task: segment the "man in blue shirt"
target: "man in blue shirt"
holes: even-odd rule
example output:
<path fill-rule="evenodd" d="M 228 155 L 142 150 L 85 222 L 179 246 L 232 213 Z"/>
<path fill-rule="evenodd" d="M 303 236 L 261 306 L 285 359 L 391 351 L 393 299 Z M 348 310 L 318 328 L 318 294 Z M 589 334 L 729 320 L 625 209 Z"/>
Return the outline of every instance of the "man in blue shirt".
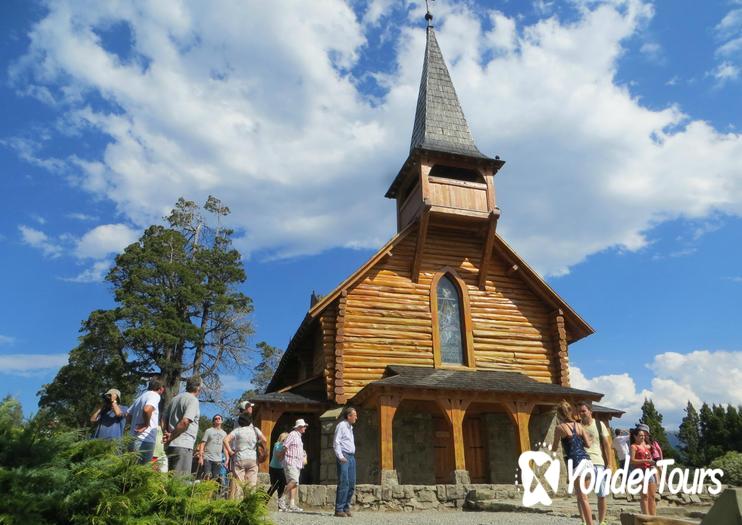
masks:
<path fill-rule="evenodd" d="M 335 517 L 348 517 L 352 515 L 349 508 L 354 492 L 356 481 L 355 445 L 352 425 L 357 421 L 357 410 L 351 407 L 346 407 L 343 411 L 342 421 L 336 426 L 333 443 L 333 447 L 337 461 L 338 481 L 335 506 Z"/>
<path fill-rule="evenodd" d="M 103 402 L 90 417 L 91 423 L 97 424 L 92 437 L 103 439 L 117 439 L 123 437 L 128 407 L 119 404 L 120 400 L 120 391 L 114 388 L 110 389 L 102 396 Z"/>

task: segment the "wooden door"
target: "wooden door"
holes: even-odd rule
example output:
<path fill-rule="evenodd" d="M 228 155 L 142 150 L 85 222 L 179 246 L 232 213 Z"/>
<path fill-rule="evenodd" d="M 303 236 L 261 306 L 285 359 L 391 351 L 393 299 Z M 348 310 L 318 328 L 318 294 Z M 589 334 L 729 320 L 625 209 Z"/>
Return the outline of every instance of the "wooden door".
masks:
<path fill-rule="evenodd" d="M 465 418 L 463 422 L 463 430 L 466 467 L 472 483 L 488 483 L 487 459 L 485 442 L 483 438 L 481 420 L 478 418 Z"/>
<path fill-rule="evenodd" d="M 451 483 L 452 479 L 452 473 L 454 468 L 453 461 L 453 451 L 451 447 L 451 431 L 447 421 L 441 417 L 434 417 L 433 420 L 435 463 L 435 473 L 436 483 L 441 484 Z"/>

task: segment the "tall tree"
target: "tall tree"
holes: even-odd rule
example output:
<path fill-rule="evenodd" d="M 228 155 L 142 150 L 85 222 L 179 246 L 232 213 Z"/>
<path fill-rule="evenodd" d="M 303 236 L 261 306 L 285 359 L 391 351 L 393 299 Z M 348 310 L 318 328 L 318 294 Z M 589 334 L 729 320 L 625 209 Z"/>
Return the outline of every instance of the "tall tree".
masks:
<path fill-rule="evenodd" d="M 689 400 L 685 410 L 686 414 L 681 423 L 679 429 L 679 437 L 684 445 L 683 451 L 686 463 L 691 466 L 699 467 L 703 465 L 703 461 L 702 452 L 700 448 L 700 419 L 698 413 L 692 403 Z"/>
<path fill-rule="evenodd" d="M 657 410 L 651 399 L 645 399 L 642 408 L 642 415 L 640 422 L 649 426 L 651 435 L 654 440 L 658 441 L 663 451 L 664 457 L 669 458 L 677 458 L 677 453 L 668 440 L 666 432 L 662 424 L 663 418 L 662 414 Z"/>
<path fill-rule="evenodd" d="M 255 366 L 251 380 L 252 387 L 241 395 L 241 399 L 249 399 L 256 394 L 264 393 L 273 376 L 283 354 L 282 350 L 263 341 L 257 344 L 257 348 L 260 353 L 258 364 Z"/>
<path fill-rule="evenodd" d="M 118 325 L 137 370 L 144 374 L 154 372 L 161 376 L 166 386 L 165 401 L 178 392 L 181 380 L 192 375 L 200 375 L 209 386 L 218 387 L 218 372 L 239 369 L 247 362 L 247 339 L 252 332 L 249 316 L 253 309 L 251 299 L 238 290 L 237 286 L 245 281 L 246 276 L 239 252 L 232 247 L 233 231 L 221 223 L 231 211 L 217 199 L 210 196 L 202 208 L 181 198 L 168 218 L 169 227 L 151 225 L 138 241 L 129 246 L 118 257 L 106 279 L 114 286 L 115 298 L 119 306 L 115 310 Z"/>
<path fill-rule="evenodd" d="M 128 362 L 123 338 L 117 326 L 114 311 L 95 310 L 82 325 L 79 345 L 70 352 L 67 364 L 60 369 L 52 382 L 43 386 L 38 395 L 40 396 L 39 407 L 45 410 L 50 417 L 65 425 L 74 426 L 87 426 L 90 414 L 101 401 L 101 395 L 110 388 L 117 388 L 122 394 L 122 404 L 130 404 L 140 380 L 133 366 Z"/>

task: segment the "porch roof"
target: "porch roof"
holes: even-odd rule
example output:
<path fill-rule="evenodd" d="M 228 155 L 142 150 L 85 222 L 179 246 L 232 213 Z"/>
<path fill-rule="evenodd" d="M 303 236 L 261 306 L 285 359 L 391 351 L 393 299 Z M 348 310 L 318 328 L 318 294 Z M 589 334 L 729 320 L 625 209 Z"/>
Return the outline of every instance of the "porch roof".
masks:
<path fill-rule="evenodd" d="M 368 384 L 350 401 L 361 402 L 370 396 L 373 391 L 386 388 L 413 390 L 455 390 L 461 392 L 485 393 L 489 392 L 514 395 L 530 395 L 549 398 L 555 402 L 562 398 L 598 400 L 604 396 L 600 393 L 561 386 L 556 384 L 540 382 L 520 372 L 485 370 L 457 370 L 427 367 L 395 365 L 388 365 L 385 373 L 386 377 Z"/>
<path fill-rule="evenodd" d="M 326 400 L 315 398 L 315 396 L 293 393 L 295 392 L 269 392 L 271 393 L 258 394 L 251 397 L 250 400 L 256 403 L 268 403 L 294 405 L 314 405 L 321 406 L 327 404 Z"/>

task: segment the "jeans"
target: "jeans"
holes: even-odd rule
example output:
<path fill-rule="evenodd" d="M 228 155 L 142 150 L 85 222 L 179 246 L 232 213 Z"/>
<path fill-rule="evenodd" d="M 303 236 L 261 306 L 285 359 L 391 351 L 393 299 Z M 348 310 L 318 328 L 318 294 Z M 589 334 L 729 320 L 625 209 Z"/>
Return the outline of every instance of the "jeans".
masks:
<path fill-rule="evenodd" d="M 337 460 L 337 466 L 338 480 L 335 507 L 336 512 L 344 512 L 349 510 L 351 501 L 355 490 L 356 478 L 356 460 L 354 454 L 344 453 L 343 454 L 347 461 L 343 463 Z"/>
<path fill-rule="evenodd" d="M 130 450 L 138 453 L 139 457 L 139 464 L 147 464 L 152 461 L 155 445 L 155 441 L 149 442 L 144 442 L 138 439 L 134 439 L 131 443 Z"/>

